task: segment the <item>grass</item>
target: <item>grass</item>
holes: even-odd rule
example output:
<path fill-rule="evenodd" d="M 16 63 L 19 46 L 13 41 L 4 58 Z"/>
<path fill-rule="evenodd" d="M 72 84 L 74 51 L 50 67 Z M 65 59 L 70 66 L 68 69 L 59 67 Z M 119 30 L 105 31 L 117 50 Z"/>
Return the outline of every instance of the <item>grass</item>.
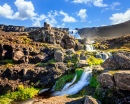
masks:
<path fill-rule="evenodd" d="M 26 88 L 22 86 L 24 85 L 19 85 L 18 88 L 18 90 L 14 92 L 8 93 L 4 95 L 0 96 L 0 104 L 10 104 L 11 101 L 18 100 L 23 100 L 27 99 L 32 98 L 36 95 L 37 95 L 37 94 L 39 91 L 40 90 L 32 87 Z"/>
<path fill-rule="evenodd" d="M 69 74 L 67 75 L 62 76 L 59 80 L 58 78 L 58 81 L 56 83 L 55 90 L 61 90 L 67 82 L 73 81 L 71 80 L 74 78 L 74 74 Z"/>
<path fill-rule="evenodd" d="M 96 88 L 99 84 L 99 83 L 96 78 L 96 76 L 92 76 L 90 80 L 90 86 Z"/>

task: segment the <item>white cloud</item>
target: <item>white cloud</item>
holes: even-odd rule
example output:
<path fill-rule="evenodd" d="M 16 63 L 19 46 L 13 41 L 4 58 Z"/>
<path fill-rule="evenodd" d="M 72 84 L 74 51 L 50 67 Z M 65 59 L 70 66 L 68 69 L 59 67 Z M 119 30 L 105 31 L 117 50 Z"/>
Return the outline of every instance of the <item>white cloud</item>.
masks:
<path fill-rule="evenodd" d="M 81 18 L 83 22 L 86 21 L 87 14 L 86 13 L 87 10 L 85 9 L 80 9 L 79 13 L 77 15 Z"/>
<path fill-rule="evenodd" d="M 118 2 L 113 2 L 111 5 L 111 9 L 113 10 L 118 6 L 121 4 Z"/>
<path fill-rule="evenodd" d="M 103 4 L 103 0 L 94 0 L 93 5 L 99 7 L 107 7 L 108 5 L 107 4 Z"/>
<path fill-rule="evenodd" d="M 118 13 L 112 14 L 113 15 L 109 18 L 112 22 L 112 24 L 116 24 L 124 22 L 130 20 L 130 10 L 129 8 L 126 12 L 122 13 Z"/>
<path fill-rule="evenodd" d="M 55 26 L 57 23 L 56 19 L 54 18 L 59 15 L 57 11 L 52 11 L 48 12 L 47 18 L 44 20 L 52 26 Z"/>
<path fill-rule="evenodd" d="M 101 7 L 107 7 L 108 5 L 103 3 L 103 0 L 73 0 L 73 3 L 80 3 L 89 4 L 93 4 L 94 6 Z"/>
<path fill-rule="evenodd" d="M 18 10 L 14 15 L 13 18 L 16 19 L 24 20 L 30 18 L 31 18 L 37 15 L 34 11 L 35 10 L 33 5 L 31 1 L 17 0 L 14 2 L 14 3 Z"/>
<path fill-rule="evenodd" d="M 33 17 L 32 20 L 33 21 L 32 26 L 40 27 L 41 25 L 40 21 L 41 23 L 41 21 L 46 19 L 47 17 L 43 14 L 38 17 Z"/>
<path fill-rule="evenodd" d="M 58 12 L 65 17 L 61 20 L 64 22 L 76 22 L 78 21 L 74 18 L 70 16 L 66 13 L 62 11 Z"/>
<path fill-rule="evenodd" d="M 14 3 L 17 8 L 18 11 L 14 13 L 15 12 L 11 9 L 10 4 L 9 6 L 6 2 L 3 6 L 0 6 L 0 16 L 2 16 L 6 18 L 13 19 L 17 19 L 22 20 L 29 19 L 37 15 L 34 11 L 35 10 L 33 5 L 31 1 L 17 0 L 14 2 Z"/>
<path fill-rule="evenodd" d="M 12 19 L 13 11 L 10 6 L 10 4 L 9 6 L 6 2 L 3 6 L 0 6 L 0 16 L 7 18 Z"/>
<path fill-rule="evenodd" d="M 107 8 L 102 9 L 101 13 L 102 12 L 109 10 L 120 10 L 119 5 L 121 4 L 118 2 L 113 2 L 112 4 L 107 6 Z M 117 9 L 117 7 L 118 7 L 118 8 Z"/>
<path fill-rule="evenodd" d="M 65 23 L 60 24 L 62 25 L 57 25 L 57 28 L 64 28 L 65 27 Z"/>

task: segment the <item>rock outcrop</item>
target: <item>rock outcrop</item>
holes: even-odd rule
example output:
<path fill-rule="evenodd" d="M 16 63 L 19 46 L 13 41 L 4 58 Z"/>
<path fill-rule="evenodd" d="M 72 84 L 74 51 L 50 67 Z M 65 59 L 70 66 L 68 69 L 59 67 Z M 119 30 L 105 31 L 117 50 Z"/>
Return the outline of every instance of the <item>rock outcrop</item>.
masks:
<path fill-rule="evenodd" d="M 12 91 L 17 90 L 15 89 L 19 86 L 17 85 L 32 86 L 38 87 L 47 86 L 53 86 L 57 78 L 58 78 L 63 74 L 66 72 L 67 72 L 67 67 L 62 63 L 56 63 L 55 66 L 52 66 L 50 65 L 46 67 L 40 67 L 36 66 L 33 64 L 23 64 L 15 65 L 9 68 L 3 69 L 1 66 L 0 71 L 0 95 L 3 94 L 4 94 L 10 90 Z"/>
<path fill-rule="evenodd" d="M 85 99 L 84 104 L 102 104 L 94 98 L 90 96 L 86 96 Z"/>
<path fill-rule="evenodd" d="M 130 71 L 118 71 L 120 72 L 116 72 L 114 75 L 115 84 L 117 89 L 125 90 L 129 90 L 130 92 Z"/>
<path fill-rule="evenodd" d="M 114 87 L 114 85 L 113 76 L 109 73 L 105 73 L 101 74 L 98 78 L 99 83 L 100 82 L 103 87 L 108 87 L 109 88 Z"/>
<path fill-rule="evenodd" d="M 54 54 L 54 59 L 58 62 L 63 62 L 64 60 L 64 53 L 60 50 L 56 50 Z"/>
<path fill-rule="evenodd" d="M 115 37 L 125 35 L 129 33 L 130 33 L 130 27 L 129 29 L 130 25 L 130 20 L 128 21 L 127 21 L 123 23 L 113 25 L 107 26 L 98 27 L 86 28 L 79 29 L 78 32 L 80 34 L 81 38 L 85 38 L 88 37 L 88 38 L 92 37 L 92 38 L 96 36 L 105 37 Z"/>
<path fill-rule="evenodd" d="M 111 88 L 115 86 L 118 90 L 125 90 L 130 91 L 130 71 L 128 70 L 124 71 L 116 71 L 112 73 L 114 74 L 110 74 L 113 72 L 110 72 L 104 73 L 98 76 L 98 80 L 101 84 L 103 87 Z"/>
<path fill-rule="evenodd" d="M 44 27 L 36 31 L 34 31 L 30 33 L 30 37 L 35 41 L 37 41 L 53 44 L 57 44 L 61 46 L 63 48 L 68 49 L 73 48 L 74 50 L 76 46 L 76 42 L 73 36 L 70 36 L 68 32 L 64 30 L 56 28 L 52 28 L 49 24 L 45 23 L 44 22 Z"/>
<path fill-rule="evenodd" d="M 121 52 L 117 52 L 119 53 L 116 53 L 109 57 L 101 66 L 106 69 L 110 70 L 119 69 L 124 69 L 122 70 L 126 69 L 130 69 L 130 53 Z"/>

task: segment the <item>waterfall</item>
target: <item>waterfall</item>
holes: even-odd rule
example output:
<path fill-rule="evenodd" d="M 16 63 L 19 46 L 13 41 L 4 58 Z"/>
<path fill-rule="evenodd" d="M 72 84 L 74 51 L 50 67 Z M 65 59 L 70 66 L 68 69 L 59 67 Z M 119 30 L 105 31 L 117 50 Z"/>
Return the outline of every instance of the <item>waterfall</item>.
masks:
<path fill-rule="evenodd" d="M 85 50 L 90 51 L 90 52 L 95 51 L 95 50 L 92 44 L 86 44 L 85 46 Z"/>
<path fill-rule="evenodd" d="M 111 56 L 113 55 L 109 52 L 99 52 L 96 54 L 96 58 L 100 58 L 104 60 L 104 61 L 110 57 Z"/>
<path fill-rule="evenodd" d="M 81 89 L 89 84 L 90 79 L 92 75 L 92 71 L 90 70 L 88 69 L 90 68 L 86 68 L 82 75 L 80 79 L 77 83 L 73 84 L 75 81 L 77 76 L 75 76 L 73 80 L 70 82 L 66 84 L 65 85 L 61 91 L 56 91 L 52 93 L 52 96 L 57 96 L 70 95 L 78 93 Z"/>

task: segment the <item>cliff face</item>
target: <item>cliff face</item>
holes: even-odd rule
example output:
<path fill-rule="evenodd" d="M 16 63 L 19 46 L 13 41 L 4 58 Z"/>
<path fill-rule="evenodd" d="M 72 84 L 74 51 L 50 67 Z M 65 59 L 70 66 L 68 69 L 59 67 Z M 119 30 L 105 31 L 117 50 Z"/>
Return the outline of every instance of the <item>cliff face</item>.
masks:
<path fill-rule="evenodd" d="M 107 26 L 100 27 L 86 28 L 79 29 L 78 31 L 81 37 L 81 38 L 88 37 L 100 36 L 103 37 L 116 37 L 128 34 L 129 32 L 130 34 L 130 19 L 129 21 L 119 24 Z"/>

